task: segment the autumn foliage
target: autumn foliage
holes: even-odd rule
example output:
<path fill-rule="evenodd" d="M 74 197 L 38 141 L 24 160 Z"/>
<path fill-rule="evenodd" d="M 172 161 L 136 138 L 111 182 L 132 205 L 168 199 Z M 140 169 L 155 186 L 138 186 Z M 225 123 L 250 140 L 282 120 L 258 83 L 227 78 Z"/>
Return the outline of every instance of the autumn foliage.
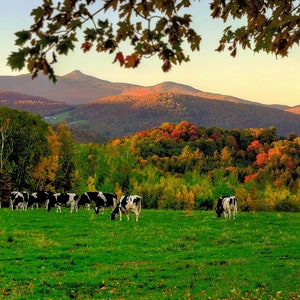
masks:
<path fill-rule="evenodd" d="M 125 193 L 140 194 L 143 198 L 143 204 L 145 208 L 192 210 L 197 209 L 212 209 L 220 195 L 236 195 L 238 199 L 239 209 L 248 211 L 267 210 L 300 211 L 300 138 L 294 135 L 289 138 L 277 138 L 276 128 L 252 128 L 241 130 L 227 130 L 215 127 L 205 128 L 196 126 L 186 121 L 177 124 L 165 123 L 158 127 L 142 131 L 125 138 L 118 138 L 104 144 L 90 144 L 75 143 L 68 125 L 63 123 L 56 127 L 49 126 L 40 117 L 6 108 L 0 108 L 0 156 L 1 160 L 0 181 L 0 189 L 2 201 L 7 201 L 11 189 L 34 191 L 39 189 L 50 191 L 71 191 L 80 194 L 87 191 L 100 190 L 107 192 L 116 192 L 119 196 Z"/>

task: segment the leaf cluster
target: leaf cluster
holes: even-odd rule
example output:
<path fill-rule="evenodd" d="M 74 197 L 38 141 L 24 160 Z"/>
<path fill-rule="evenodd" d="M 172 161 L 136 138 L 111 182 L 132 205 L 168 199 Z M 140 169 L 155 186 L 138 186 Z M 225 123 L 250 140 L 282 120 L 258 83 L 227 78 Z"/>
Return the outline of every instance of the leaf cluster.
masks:
<path fill-rule="evenodd" d="M 300 33 L 300 6 L 299 1 L 291 0 L 282 1 L 266 0 L 250 1 L 246 0 L 230 1 L 220 0 L 215 0 L 210 3 L 212 17 L 221 19 L 226 23 L 230 18 L 234 19 L 238 19 L 246 24 L 235 29 L 231 25 L 225 28 L 221 39 L 217 51 L 222 51 L 227 47 L 230 52 L 231 56 L 235 57 L 237 53 L 237 48 L 239 44 L 243 49 L 248 48 L 253 49 L 254 52 L 258 52 L 263 51 L 267 53 L 273 53 L 277 56 L 283 57 L 288 55 L 288 50 L 295 44 L 299 45 Z"/>
<path fill-rule="evenodd" d="M 83 31 L 83 40 L 80 45 L 83 52 L 88 52 L 93 48 L 98 52 L 116 53 L 114 61 L 127 68 L 134 68 L 138 66 L 142 58 L 157 55 L 163 61 L 162 68 L 164 72 L 170 71 L 172 64 L 187 62 L 190 58 L 183 52 L 183 44 L 187 43 L 192 51 L 198 50 L 201 38 L 191 26 L 192 20 L 191 15 L 179 13 L 183 7 L 190 7 L 190 1 L 186 0 L 178 1 L 138 1 L 110 0 L 102 1 L 88 0 L 84 1 L 78 0 L 66 0 L 57 3 L 50 0 L 43 0 L 43 4 L 32 10 L 31 14 L 35 23 L 27 30 L 23 30 L 16 33 L 15 44 L 19 47 L 18 51 L 12 52 L 8 59 L 8 64 L 12 69 L 21 70 L 26 66 L 34 78 L 40 70 L 55 83 L 56 79 L 52 65 L 57 62 L 57 55 L 66 55 L 75 48 L 76 44 L 79 40 L 79 33 Z M 133 52 L 125 54 L 121 47 L 126 40 L 131 46 Z M 114 25 L 110 19 L 103 17 L 107 14 L 116 15 L 119 21 Z"/>

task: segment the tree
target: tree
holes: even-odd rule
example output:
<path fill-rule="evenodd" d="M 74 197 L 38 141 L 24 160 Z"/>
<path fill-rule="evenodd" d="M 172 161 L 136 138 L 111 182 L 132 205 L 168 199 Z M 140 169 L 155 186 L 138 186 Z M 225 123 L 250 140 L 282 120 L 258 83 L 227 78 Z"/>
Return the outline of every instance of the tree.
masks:
<path fill-rule="evenodd" d="M 43 4 L 32 10 L 31 14 L 34 19 L 34 24 L 27 30 L 23 30 L 15 33 L 16 37 L 15 44 L 20 48 L 8 56 L 8 65 L 14 70 L 20 70 L 26 67 L 35 78 L 40 70 L 55 83 L 56 79 L 52 65 L 57 62 L 57 55 L 66 55 L 75 48 L 81 31 L 83 31 L 81 46 L 82 52 L 88 52 L 93 48 L 99 52 L 107 52 L 115 55 L 114 61 L 127 68 L 136 68 L 143 59 L 155 55 L 163 62 L 162 69 L 166 72 L 175 64 L 189 61 L 189 57 L 183 47 L 186 43 L 192 51 L 200 51 L 201 36 L 192 27 L 192 16 L 183 11 L 192 5 L 190 0 L 166 0 L 162 1 L 154 0 L 150 1 L 140 0 L 64 0 L 60 2 L 49 0 L 43 0 Z M 231 26 L 226 27 L 220 41 L 217 51 L 222 51 L 227 47 L 233 57 L 236 56 L 238 44 L 244 49 L 249 48 L 257 52 L 262 51 L 282 56 L 286 56 L 293 45 L 299 43 L 300 6 L 299 1 L 287 0 L 283 1 L 265 0 L 250 1 L 246 0 L 212 0 L 210 6 L 212 18 L 221 18 L 225 23 L 231 18 L 244 20 L 246 24 L 233 30 Z M 129 42 L 132 48 L 131 53 L 123 53 L 122 47 L 125 42 Z M 107 17 L 108 13 L 116 15 L 119 21 L 115 24 Z"/>
<path fill-rule="evenodd" d="M 18 189 L 26 189 L 31 187 L 31 175 L 39 161 L 40 157 L 45 155 L 48 151 L 47 146 L 46 134 L 48 130 L 48 125 L 44 122 L 40 116 L 31 114 L 25 111 L 20 111 L 4 107 L 0 107 L 0 143 L 1 147 L 0 154 L 2 167 L 1 169 L 6 173 L 10 175 L 12 187 Z"/>
<path fill-rule="evenodd" d="M 41 157 L 39 163 L 33 171 L 31 176 L 33 184 L 37 190 L 55 191 L 55 187 L 56 173 L 58 172 L 59 164 L 59 153 L 61 145 L 58 139 L 58 136 L 51 126 L 48 127 L 48 132 L 46 136 L 48 145 L 48 152 L 46 156 Z"/>
<path fill-rule="evenodd" d="M 59 167 L 56 173 L 56 177 L 55 182 L 56 186 L 56 190 L 61 190 L 65 192 L 71 191 L 75 184 L 75 173 L 76 169 L 75 156 L 75 145 L 72 136 L 71 132 L 67 124 L 63 122 L 63 123 L 59 124 L 57 128 L 57 140 L 59 144 L 58 159 L 58 163 Z"/>
<path fill-rule="evenodd" d="M 0 169 L 1 171 L 3 170 L 4 158 L 3 160 L 4 156 L 5 141 L 7 137 L 7 133 L 10 121 L 10 119 L 6 119 L 3 124 L 0 128 Z"/>

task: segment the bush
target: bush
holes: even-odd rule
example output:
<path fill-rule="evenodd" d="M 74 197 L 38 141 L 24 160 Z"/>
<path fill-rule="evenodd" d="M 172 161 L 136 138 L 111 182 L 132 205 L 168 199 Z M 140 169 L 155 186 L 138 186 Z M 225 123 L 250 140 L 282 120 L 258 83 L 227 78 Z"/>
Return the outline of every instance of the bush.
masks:
<path fill-rule="evenodd" d="M 211 210 L 213 209 L 214 201 L 212 198 L 206 198 L 204 199 L 197 197 L 196 196 L 195 209 L 202 210 Z"/>
<path fill-rule="evenodd" d="M 296 197 L 289 197 L 277 203 L 276 204 L 274 208 L 276 211 L 291 212 L 300 212 L 300 200 L 297 200 Z"/>

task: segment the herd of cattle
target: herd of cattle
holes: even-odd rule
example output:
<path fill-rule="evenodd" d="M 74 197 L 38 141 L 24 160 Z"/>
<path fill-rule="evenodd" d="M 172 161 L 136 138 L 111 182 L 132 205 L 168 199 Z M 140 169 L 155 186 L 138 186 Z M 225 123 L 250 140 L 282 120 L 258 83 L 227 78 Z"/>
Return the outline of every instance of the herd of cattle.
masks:
<path fill-rule="evenodd" d="M 115 220 L 116 213 L 120 215 L 120 220 L 122 220 L 122 215 L 126 214 L 129 221 L 129 213 L 135 213 L 137 222 L 141 212 L 142 197 L 135 195 L 123 195 L 117 204 L 117 196 L 115 193 L 93 192 L 85 192 L 80 197 L 74 193 L 49 193 L 44 191 L 40 191 L 30 194 L 27 192 L 12 191 L 10 198 L 10 209 L 15 210 L 21 209 L 26 210 L 29 208 L 40 207 L 44 206 L 48 212 L 55 206 L 57 212 L 61 212 L 62 207 L 70 207 L 70 213 L 77 212 L 79 207 L 83 206 L 89 211 L 91 204 L 94 204 L 94 210 L 97 215 L 101 210 L 104 214 L 104 208 L 108 207 L 112 208 L 111 216 L 111 220 Z"/>
<path fill-rule="evenodd" d="M 70 213 L 78 211 L 78 208 L 82 206 L 89 210 L 91 205 L 94 204 L 94 210 L 97 215 L 101 210 L 104 214 L 104 208 L 109 207 L 112 209 L 110 217 L 111 220 L 115 220 L 117 214 L 121 215 L 119 216 L 121 221 L 124 213 L 129 221 L 129 213 L 135 213 L 137 222 L 141 213 L 142 197 L 135 195 L 123 195 L 117 204 L 117 196 L 115 193 L 93 192 L 85 192 L 80 197 L 74 193 L 49 193 L 42 191 L 35 192 L 31 194 L 27 192 L 12 191 L 10 199 L 10 206 L 13 211 L 19 209 L 26 210 L 29 208 L 40 207 L 44 206 L 49 212 L 54 206 L 57 212 L 61 212 L 61 207 L 70 207 Z M 223 213 L 225 218 L 235 218 L 237 211 L 237 200 L 235 196 L 223 196 L 218 199 L 216 208 L 216 212 L 218 219 Z"/>

